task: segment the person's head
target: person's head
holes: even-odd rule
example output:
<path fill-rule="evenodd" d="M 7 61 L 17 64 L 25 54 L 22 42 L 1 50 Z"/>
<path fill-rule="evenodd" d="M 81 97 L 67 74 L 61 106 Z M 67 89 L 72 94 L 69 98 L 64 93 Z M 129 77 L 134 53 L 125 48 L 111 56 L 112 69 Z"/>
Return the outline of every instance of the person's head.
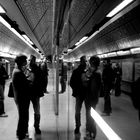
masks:
<path fill-rule="evenodd" d="M 90 67 L 94 69 L 95 71 L 97 69 L 100 64 L 100 58 L 97 56 L 91 56 L 89 60 Z"/>
<path fill-rule="evenodd" d="M 31 63 L 35 63 L 36 61 L 36 57 L 34 55 L 30 55 L 30 61 Z"/>
<path fill-rule="evenodd" d="M 2 58 L 0 56 L 0 66 L 2 66 Z"/>
<path fill-rule="evenodd" d="M 111 60 L 108 58 L 107 58 L 103 61 L 104 63 L 103 62 L 104 67 L 112 65 L 111 64 Z"/>
<path fill-rule="evenodd" d="M 36 62 L 36 57 L 34 55 L 30 55 L 30 57 L 29 62 L 30 60 L 29 65 L 31 66 L 35 64 Z"/>
<path fill-rule="evenodd" d="M 21 54 L 17 55 L 15 59 L 15 63 L 17 64 L 18 68 L 24 69 L 26 67 L 27 63 L 27 57 L 25 55 Z"/>
<path fill-rule="evenodd" d="M 80 64 L 82 65 L 86 65 L 87 59 L 86 61 L 86 56 L 84 55 L 80 57 Z"/>
<path fill-rule="evenodd" d="M 84 69 L 86 68 L 86 61 L 87 63 L 86 56 L 84 55 L 80 57 L 80 67 Z"/>

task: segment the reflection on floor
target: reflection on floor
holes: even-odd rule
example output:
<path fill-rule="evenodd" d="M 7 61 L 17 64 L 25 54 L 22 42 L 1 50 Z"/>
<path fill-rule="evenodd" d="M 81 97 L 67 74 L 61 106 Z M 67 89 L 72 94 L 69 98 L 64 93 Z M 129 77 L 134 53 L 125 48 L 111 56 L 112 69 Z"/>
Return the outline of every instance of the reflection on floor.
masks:
<path fill-rule="evenodd" d="M 80 129 L 81 133 L 80 135 L 74 135 L 73 131 L 75 126 L 74 115 L 74 110 L 75 100 L 71 95 L 71 88 L 67 84 L 67 89 L 65 93 L 61 94 L 59 94 L 59 115 L 55 116 L 54 105 L 54 99 L 55 95 L 54 90 L 52 84 L 53 83 L 51 79 L 49 79 L 49 86 L 48 88 L 49 94 L 45 94 L 45 95 L 41 100 L 41 122 L 40 126 L 43 133 L 39 136 L 34 134 L 33 121 L 33 114 L 32 103 L 30 106 L 30 116 L 29 131 L 30 135 L 33 139 L 34 140 L 84 140 L 85 134 L 85 111 L 84 104 L 82 109 L 81 120 L 82 124 Z M 112 105 L 112 112 L 111 116 L 102 117 L 109 125 L 122 139 L 123 140 L 140 140 L 140 123 L 138 120 L 137 112 L 133 107 L 131 102 L 128 96 L 127 96 L 123 94 L 119 97 L 115 97 L 114 95 L 111 95 Z M 16 132 L 17 120 L 17 110 L 14 102 L 12 98 L 8 98 L 7 96 L 8 86 L 9 82 L 7 82 L 5 92 L 5 110 L 9 117 L 5 118 L 0 118 L 0 140 L 16 140 L 16 135 L 15 137 Z M 97 125 L 97 136 L 96 140 L 107 140 L 106 136 L 103 133 Z M 103 98 L 100 98 L 99 103 L 96 110 L 99 114 L 101 113 L 103 109 L 103 105 L 104 101 Z"/>

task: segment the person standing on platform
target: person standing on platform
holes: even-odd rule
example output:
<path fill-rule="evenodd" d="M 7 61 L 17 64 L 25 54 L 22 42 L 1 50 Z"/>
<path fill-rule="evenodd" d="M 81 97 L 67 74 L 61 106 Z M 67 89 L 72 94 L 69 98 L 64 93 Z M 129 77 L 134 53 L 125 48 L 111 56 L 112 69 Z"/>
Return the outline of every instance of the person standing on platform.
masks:
<path fill-rule="evenodd" d="M 116 63 L 114 70 L 115 77 L 114 88 L 115 92 L 115 96 L 120 96 L 121 94 L 121 80 L 122 74 L 122 70 L 119 64 L 120 63 Z"/>
<path fill-rule="evenodd" d="M 76 134 L 80 133 L 81 119 L 81 110 L 82 104 L 85 99 L 85 87 L 83 86 L 82 79 L 82 74 L 85 73 L 86 67 L 86 56 L 82 56 L 80 59 L 80 64 L 72 73 L 72 75 L 70 79 L 70 85 L 72 89 L 73 93 L 72 92 L 72 96 L 74 96 L 76 100 L 75 109 L 75 120 L 76 126 L 74 132 Z"/>
<path fill-rule="evenodd" d="M 61 76 L 60 79 L 61 89 L 60 93 L 64 93 L 66 89 L 67 73 L 67 64 L 63 62 L 62 63 L 62 64 L 60 76 Z"/>
<path fill-rule="evenodd" d="M 42 72 L 40 68 L 36 63 L 36 57 L 33 55 L 30 56 L 29 68 L 29 72 L 27 77 L 30 82 L 30 99 L 33 105 L 34 113 L 34 126 L 36 134 L 41 134 L 40 125 L 40 117 L 41 119 L 40 110 L 40 97 L 43 97 L 44 96 L 43 92 L 43 88 L 45 88 L 41 85 L 43 85 L 42 74 Z"/>
<path fill-rule="evenodd" d="M 132 101 L 132 103 L 134 107 L 138 112 L 138 117 L 140 122 L 140 77 L 139 77 L 133 82 L 132 86 L 132 90 L 130 94 L 130 97 Z"/>
<path fill-rule="evenodd" d="M 8 79 L 8 75 L 4 67 L 2 62 L 2 58 L 0 58 L 0 117 L 7 117 L 9 116 L 5 113 L 4 104 L 4 94 L 5 84 L 5 80 Z"/>
<path fill-rule="evenodd" d="M 114 76 L 114 72 L 111 65 L 110 59 L 107 59 L 104 64 L 103 72 L 102 73 L 102 77 L 104 89 L 104 110 L 102 114 L 104 116 L 109 116 L 110 114 L 111 113 L 112 113 L 111 103 L 110 92 L 112 88 L 113 90 Z"/>
<path fill-rule="evenodd" d="M 48 81 L 48 73 L 49 71 L 47 63 L 47 59 L 44 60 L 46 61 L 43 61 L 40 65 L 40 66 L 42 73 L 42 78 L 43 82 L 42 83 L 44 88 L 43 92 L 45 93 L 49 93 L 47 89 Z"/>
<path fill-rule="evenodd" d="M 86 109 L 86 133 L 87 137 L 91 138 L 95 138 L 97 133 L 96 126 L 96 125 L 93 118 L 92 119 L 90 112 L 92 106 L 95 109 L 98 102 L 99 97 L 100 95 L 102 79 L 101 77 L 101 73 L 98 69 L 98 67 L 100 64 L 100 58 L 97 56 L 93 56 L 91 57 L 90 58 L 89 63 L 90 65 L 86 72 L 85 76 L 86 76 L 87 88 L 85 103 Z"/>
<path fill-rule="evenodd" d="M 26 77 L 24 73 L 25 68 L 26 70 L 27 59 L 26 61 L 27 57 L 25 55 L 19 54 L 15 59 L 16 66 L 15 67 L 12 73 L 12 82 L 14 95 L 14 99 L 17 107 L 18 113 L 18 122 L 16 134 L 19 140 L 22 140 L 28 136 L 26 134 L 28 130 L 29 112 L 30 96 L 29 98 L 30 91 L 29 86 L 29 82 Z"/>

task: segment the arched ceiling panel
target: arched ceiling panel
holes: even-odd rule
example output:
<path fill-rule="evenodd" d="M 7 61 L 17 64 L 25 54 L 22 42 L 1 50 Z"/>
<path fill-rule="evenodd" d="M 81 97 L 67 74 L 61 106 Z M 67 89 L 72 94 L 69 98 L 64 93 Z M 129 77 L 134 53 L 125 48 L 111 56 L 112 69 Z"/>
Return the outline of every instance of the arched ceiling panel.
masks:
<path fill-rule="evenodd" d="M 31 54 L 35 55 L 39 60 L 40 58 L 40 54 L 39 54 L 32 48 L 31 48 L 25 43 L 20 39 L 6 27 L 1 23 L 0 24 L 0 51 L 3 52 L 7 53 L 12 54 L 18 55 L 20 53 L 27 54 L 25 55 L 30 56 Z"/>
<path fill-rule="evenodd" d="M 84 44 L 79 47 L 69 54 L 68 58 L 72 57 L 70 56 L 77 57 L 81 55 L 79 52 L 83 52 L 83 54 L 91 54 L 92 51 L 94 56 L 96 54 L 101 54 L 113 51 L 119 50 L 140 46 L 140 17 L 138 13 L 140 12 L 140 6 L 138 6 L 132 10 L 128 13 L 124 15 L 124 16 L 113 22 L 108 26 L 95 35 L 92 39 L 88 41 Z M 73 52 L 77 55 L 78 56 L 76 56 L 72 54 Z M 136 21 L 136 25 L 135 23 Z M 139 21 L 139 25 L 138 23 Z M 137 29 L 139 30 L 136 30 Z"/>

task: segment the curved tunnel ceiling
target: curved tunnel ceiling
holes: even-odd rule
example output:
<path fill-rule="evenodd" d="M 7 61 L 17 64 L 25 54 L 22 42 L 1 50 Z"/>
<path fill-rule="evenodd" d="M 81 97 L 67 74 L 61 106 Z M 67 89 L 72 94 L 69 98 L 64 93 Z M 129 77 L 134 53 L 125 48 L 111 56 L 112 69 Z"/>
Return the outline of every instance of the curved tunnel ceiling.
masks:
<path fill-rule="evenodd" d="M 129 48 L 138 47 L 140 46 L 140 14 L 139 16 L 140 11 L 140 7 L 139 3 L 135 2 L 134 4 L 133 2 L 133 6 L 131 5 L 127 8 L 131 10 L 131 11 L 126 14 L 123 15 L 125 16 L 120 16 L 120 18 L 116 19 L 115 18 L 117 18 L 117 14 L 114 18 L 115 20 L 111 19 L 112 20 L 108 21 L 108 26 L 107 26 L 102 30 L 98 32 L 95 36 L 90 39 L 90 40 L 83 44 L 81 46 L 74 50 L 64 57 L 66 59 L 76 58 L 77 59 L 82 55 L 84 54 L 89 56 L 99 54 L 121 50 Z M 130 9 L 133 7 L 136 7 L 132 10 Z"/>
<path fill-rule="evenodd" d="M 59 44 L 58 49 L 60 54 L 67 50 L 68 48 L 72 48 L 76 42 L 78 42 L 83 36 L 91 34 L 104 24 L 109 20 L 106 16 L 112 9 L 116 7 L 119 3 L 124 0 L 112 0 L 114 1 L 108 0 L 60 0 L 62 1 L 54 0 L 1 0 L 0 3 L 7 11 L 7 15 L 10 19 L 18 24 L 20 29 L 26 33 L 27 35 L 39 49 L 43 53 L 46 55 L 55 55 L 53 45 L 55 45 L 55 41 L 59 40 Z M 74 57 L 79 57 L 80 53 L 87 53 L 88 55 L 88 50 L 91 49 L 98 54 L 118 49 L 122 49 L 119 44 L 124 44 L 125 40 L 128 42 L 135 38 L 136 31 L 133 26 L 139 30 L 139 21 L 137 17 L 137 21 L 132 21 L 127 23 L 120 23 L 123 21 L 123 17 L 122 20 L 117 20 L 113 23 L 109 25 L 106 29 L 103 30 L 90 41 L 89 40 L 89 45 L 84 45 L 76 49 L 67 56 L 67 58 Z M 134 0 L 134 2 L 139 4 L 139 0 Z M 123 39 L 118 39 L 120 33 Z M 128 31 L 127 28 L 131 28 L 131 31 Z M 16 44 L 12 46 L 17 46 Z M 116 28 L 113 27 L 116 26 Z"/>
<path fill-rule="evenodd" d="M 19 54 L 20 53 L 27 55 L 28 57 L 32 54 L 36 56 L 38 60 L 39 58 L 40 60 L 40 54 L 35 51 L 35 50 L 31 48 L 24 42 L 19 38 L 11 31 L 1 23 L 0 24 L 0 52 L 2 52 L 15 55 L 15 56 Z"/>

